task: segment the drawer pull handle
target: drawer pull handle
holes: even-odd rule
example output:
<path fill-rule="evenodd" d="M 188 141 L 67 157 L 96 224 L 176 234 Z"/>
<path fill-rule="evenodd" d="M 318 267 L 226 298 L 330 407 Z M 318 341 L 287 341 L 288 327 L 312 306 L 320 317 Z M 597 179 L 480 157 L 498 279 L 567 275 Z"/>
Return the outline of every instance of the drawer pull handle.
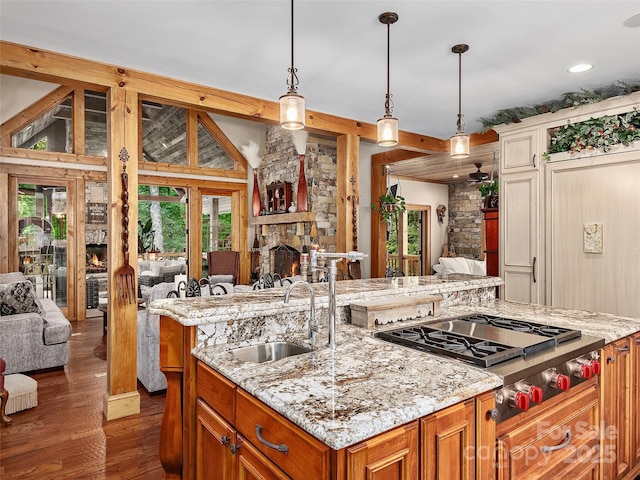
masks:
<path fill-rule="evenodd" d="M 619 352 L 628 352 L 630 349 L 629 345 L 625 345 L 624 347 L 618 347 L 617 350 Z"/>
<path fill-rule="evenodd" d="M 572 434 L 570 429 L 566 433 L 566 439 L 562 444 L 555 446 L 545 446 L 541 447 L 542 454 L 543 453 L 547 453 L 558 450 L 562 449 L 570 445 L 572 438 Z"/>
<path fill-rule="evenodd" d="M 221 440 L 222 445 L 227 445 L 229 443 L 230 439 L 230 437 L 226 436 L 221 436 L 220 442 Z"/>
<path fill-rule="evenodd" d="M 255 428 L 256 435 L 259 441 L 265 445 L 271 448 L 279 451 L 283 453 L 288 453 L 288 448 L 286 444 L 275 444 L 268 441 L 262 437 L 262 429 L 261 425 L 257 424 Z"/>

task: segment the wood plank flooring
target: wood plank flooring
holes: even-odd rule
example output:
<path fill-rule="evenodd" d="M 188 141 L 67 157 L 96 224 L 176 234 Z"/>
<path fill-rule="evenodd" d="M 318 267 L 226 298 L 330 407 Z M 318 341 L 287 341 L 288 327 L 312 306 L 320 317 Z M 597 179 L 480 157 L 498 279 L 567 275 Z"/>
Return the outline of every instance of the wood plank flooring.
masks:
<path fill-rule="evenodd" d="M 140 385 L 141 414 L 107 422 L 104 418 L 102 402 L 106 386 L 106 339 L 102 334 L 102 315 L 79 322 L 72 322 L 74 335 L 69 342 L 70 362 L 63 370 L 43 372 L 29 375 L 38 381 L 38 407 L 12 414 L 12 425 L 0 427 L 0 476 L 3 480 L 16 479 L 44 480 L 53 479 L 146 479 L 164 479 L 165 475 L 158 456 L 159 434 L 165 397 L 164 393 L 150 396 Z"/>

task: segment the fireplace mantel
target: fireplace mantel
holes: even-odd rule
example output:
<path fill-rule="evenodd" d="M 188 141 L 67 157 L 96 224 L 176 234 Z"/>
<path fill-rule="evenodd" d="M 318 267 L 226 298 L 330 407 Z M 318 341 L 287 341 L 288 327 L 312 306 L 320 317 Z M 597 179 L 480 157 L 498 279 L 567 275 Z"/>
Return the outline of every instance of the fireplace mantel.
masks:
<path fill-rule="evenodd" d="M 298 212 L 294 213 L 289 213 L 266 215 L 252 218 L 250 222 L 251 225 L 261 225 L 284 224 L 288 224 L 302 222 L 311 222 L 316 220 L 316 214 L 313 212 Z"/>

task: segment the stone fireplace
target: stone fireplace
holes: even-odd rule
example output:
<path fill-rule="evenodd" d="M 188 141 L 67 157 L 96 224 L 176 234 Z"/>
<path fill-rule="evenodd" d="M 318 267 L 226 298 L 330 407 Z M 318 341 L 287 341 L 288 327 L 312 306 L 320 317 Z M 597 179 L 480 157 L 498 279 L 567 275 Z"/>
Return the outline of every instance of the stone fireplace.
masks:
<path fill-rule="evenodd" d="M 336 165 L 337 157 L 335 141 L 317 138 L 310 136 L 307 141 L 305 156 L 305 175 L 307 180 L 308 206 L 309 213 L 285 213 L 261 216 L 255 223 L 256 233 L 260 241 L 260 274 L 271 273 L 279 273 L 281 277 L 292 276 L 291 266 L 275 265 L 275 252 L 286 253 L 277 247 L 283 247 L 290 252 L 295 250 L 294 260 L 297 264 L 294 271 L 299 274 L 299 254 L 308 251 L 311 245 L 318 245 L 330 252 L 335 252 L 336 244 L 336 201 L 337 191 L 336 180 L 337 174 Z M 262 203 L 266 205 L 267 186 L 277 183 L 288 182 L 292 185 L 292 198 L 297 199 L 299 168 L 299 157 L 292 140 L 291 133 L 277 126 L 268 126 L 266 134 L 265 153 L 258 170 L 258 181 Z"/>

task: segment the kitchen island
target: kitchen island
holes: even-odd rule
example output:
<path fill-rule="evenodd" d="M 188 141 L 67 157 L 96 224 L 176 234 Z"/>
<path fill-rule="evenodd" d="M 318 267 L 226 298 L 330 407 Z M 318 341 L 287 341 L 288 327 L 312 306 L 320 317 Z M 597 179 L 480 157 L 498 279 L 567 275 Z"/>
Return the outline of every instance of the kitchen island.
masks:
<path fill-rule="evenodd" d="M 291 426 L 279 428 L 296 439 L 296 432 L 308 442 L 306 450 L 318 452 L 319 471 L 327 478 L 347 478 L 335 469 L 346 471 L 350 452 L 364 442 L 399 430 L 403 439 L 417 435 L 419 419 L 425 432 L 433 414 L 466 403 L 465 413 L 475 415 L 473 400 L 502 385 L 502 377 L 461 362 L 403 348 L 374 339 L 371 332 L 348 324 L 348 305 L 358 300 L 388 296 L 406 296 L 438 293 L 443 296 L 442 318 L 480 311 L 532 319 L 539 322 L 577 324 L 583 332 L 603 336 L 610 342 L 640 330 L 640 322 L 612 316 L 595 315 L 496 301 L 493 292 L 500 279 L 468 276 L 448 276 L 339 282 L 337 302 L 341 322 L 335 351 L 324 347 L 322 331 L 315 352 L 261 364 L 245 362 L 234 357 L 229 350 L 241 346 L 268 341 L 287 340 L 303 343 L 309 300 L 301 293 L 286 306 L 282 301 L 283 291 L 264 291 L 243 295 L 208 299 L 161 301 L 154 303 L 151 310 L 161 314 L 161 364 L 169 383 L 161 444 L 161 458 L 167 472 L 194 479 L 201 463 L 196 445 L 202 445 L 203 417 L 220 415 L 232 431 L 238 422 L 238 438 L 245 438 L 244 447 L 261 446 L 254 433 L 244 430 L 241 418 L 252 404 L 261 412 L 270 411 Z M 273 453 L 291 464 L 281 467 L 294 479 L 297 473 L 293 449 L 291 453 Z M 323 285 L 315 285 L 321 325 L 324 317 Z M 200 390 L 197 385 L 201 378 L 214 379 L 208 387 Z M 485 395 L 484 409 L 492 402 L 492 395 Z M 215 403 L 215 411 L 206 410 L 211 406 L 197 398 Z M 400 458 L 406 464 L 412 464 L 412 457 Z M 476 436 L 472 428 L 464 435 Z"/>

